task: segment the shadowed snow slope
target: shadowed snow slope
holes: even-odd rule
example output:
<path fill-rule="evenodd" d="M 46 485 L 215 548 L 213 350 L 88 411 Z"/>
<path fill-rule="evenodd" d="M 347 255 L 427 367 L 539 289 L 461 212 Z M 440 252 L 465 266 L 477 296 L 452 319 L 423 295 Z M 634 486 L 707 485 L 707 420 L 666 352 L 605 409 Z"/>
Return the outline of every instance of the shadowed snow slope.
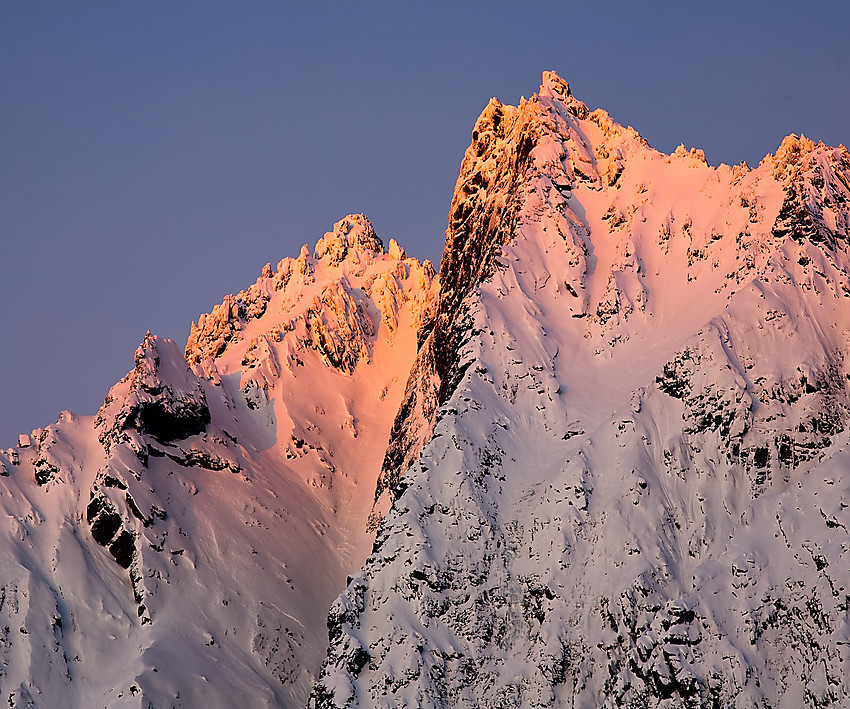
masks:
<path fill-rule="evenodd" d="M 701 151 L 680 149 L 668 157 L 650 148 L 638 134 L 576 100 L 559 76 L 546 72 L 540 93 L 515 108 L 491 101 L 476 125 L 455 191 L 441 270 L 441 296 L 413 368 L 379 481 L 377 512 L 385 512 L 372 555 L 330 611 L 330 653 L 310 703 L 316 707 L 766 707 L 847 706 L 850 665 L 850 478 L 848 364 L 850 274 L 850 155 L 792 135 L 756 169 L 707 166 Z"/>
<path fill-rule="evenodd" d="M 436 283 L 433 267 L 408 258 L 393 240 L 387 254 L 363 215 L 346 217 L 309 252 L 267 267 L 249 290 L 228 298 L 193 327 L 185 357 L 174 343 L 148 334 L 135 354 L 135 368 L 111 390 L 96 418 L 63 414 L 59 421 L 0 454 L 4 477 L 0 483 L 0 684 L 3 701 L 18 707 L 303 707 L 325 651 L 327 608 L 369 551 L 373 539 L 365 530 L 383 452 L 416 348 L 416 329 L 435 299 Z"/>

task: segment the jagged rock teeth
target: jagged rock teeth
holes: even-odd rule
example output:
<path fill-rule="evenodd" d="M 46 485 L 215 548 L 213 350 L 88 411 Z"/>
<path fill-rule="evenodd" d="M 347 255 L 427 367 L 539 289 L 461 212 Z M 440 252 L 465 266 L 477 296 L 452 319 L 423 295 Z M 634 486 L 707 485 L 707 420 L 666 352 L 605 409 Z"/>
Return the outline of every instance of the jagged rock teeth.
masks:
<path fill-rule="evenodd" d="M 343 262 L 346 258 L 359 260 L 371 258 L 375 255 L 383 253 L 383 244 L 375 233 L 371 222 L 362 214 L 348 216 L 336 223 L 332 232 L 326 233 L 323 238 L 318 241 L 314 253 L 314 258 L 324 260 L 330 265 L 337 265 Z"/>

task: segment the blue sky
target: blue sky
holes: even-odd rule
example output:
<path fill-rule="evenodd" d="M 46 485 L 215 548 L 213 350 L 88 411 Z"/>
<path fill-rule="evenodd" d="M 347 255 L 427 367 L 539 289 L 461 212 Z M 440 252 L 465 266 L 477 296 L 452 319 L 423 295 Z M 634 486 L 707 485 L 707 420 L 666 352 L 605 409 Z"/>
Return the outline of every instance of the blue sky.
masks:
<path fill-rule="evenodd" d="M 439 261 L 454 180 L 475 119 L 491 95 L 512 103 L 537 91 L 542 69 L 556 69 L 591 108 L 604 107 L 617 121 L 634 126 L 655 148 L 670 152 L 680 143 L 703 148 L 710 163 L 757 162 L 792 131 L 833 145 L 850 140 L 850 85 L 846 28 L 850 26 L 850 2 L 751 2 L 747 3 L 391 2 L 27 2 L 0 2 L 0 295 L 4 313 L 0 342 L 0 448 L 14 443 L 17 434 L 54 422 L 62 409 L 94 414 L 111 384 L 131 369 L 134 349 L 148 329 L 184 344 L 192 321 L 223 298 L 253 283 L 265 263 L 296 254 L 349 212 L 366 212 L 385 241 L 394 236 L 412 255 Z"/>

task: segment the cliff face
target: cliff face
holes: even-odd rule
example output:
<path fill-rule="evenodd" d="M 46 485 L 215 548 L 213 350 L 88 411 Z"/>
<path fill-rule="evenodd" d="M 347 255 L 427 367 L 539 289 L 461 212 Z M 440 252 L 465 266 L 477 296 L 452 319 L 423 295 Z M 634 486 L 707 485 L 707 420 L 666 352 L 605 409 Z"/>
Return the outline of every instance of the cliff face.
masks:
<path fill-rule="evenodd" d="M 0 682 L 6 699 L 18 706 L 118 706 L 163 707 L 304 706 L 324 653 L 327 608 L 368 553 L 372 540 L 365 530 L 383 450 L 416 349 L 416 331 L 433 306 L 437 283 L 432 265 L 408 258 L 394 240 L 386 251 L 365 216 L 352 214 L 297 258 L 266 266 L 255 285 L 225 301 L 193 326 L 184 355 L 175 343 L 147 334 L 135 354 L 134 369 L 112 388 L 96 418 L 64 414 L 56 424 L 23 438 L 20 446 L 0 452 L 3 522 L 0 526 Z"/>
<path fill-rule="evenodd" d="M 530 165 L 530 153 L 538 138 L 539 127 L 533 110 L 519 110 L 492 99 L 476 123 L 471 144 L 465 154 L 451 204 L 445 247 L 441 264 L 441 290 L 435 311 L 420 331 L 419 351 L 407 384 L 402 405 L 395 419 L 376 492 L 376 509 L 385 509 L 402 474 L 418 456 L 432 432 L 437 407 L 446 402 L 455 390 L 465 370 L 460 361 L 460 350 L 473 334 L 469 310 L 469 297 L 477 285 L 492 274 L 500 248 L 511 239 L 522 201 L 521 187 Z"/>
<path fill-rule="evenodd" d="M 515 109 L 491 102 L 478 122 L 456 188 L 441 271 L 442 291 L 396 420 L 378 491 L 392 485 L 394 500 L 379 529 L 372 555 L 330 610 L 330 651 L 311 706 L 578 707 L 844 706 L 847 702 L 848 587 L 848 395 L 850 159 L 847 152 L 791 136 L 757 168 L 709 168 L 699 150 L 662 155 L 600 111 L 588 112 L 558 76 L 546 74 L 539 94 Z"/>

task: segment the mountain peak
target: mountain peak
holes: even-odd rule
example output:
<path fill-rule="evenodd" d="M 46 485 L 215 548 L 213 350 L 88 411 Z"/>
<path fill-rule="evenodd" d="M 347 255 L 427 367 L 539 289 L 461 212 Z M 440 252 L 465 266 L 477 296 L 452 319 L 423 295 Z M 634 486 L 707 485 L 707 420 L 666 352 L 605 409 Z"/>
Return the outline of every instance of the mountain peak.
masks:
<path fill-rule="evenodd" d="M 561 77 L 557 72 L 549 70 L 542 73 L 542 80 L 539 95 L 553 95 L 564 97 L 572 97 L 572 95 L 568 82 Z"/>
<path fill-rule="evenodd" d="M 331 265 L 341 264 L 351 252 L 356 253 L 359 257 L 364 250 L 375 254 L 383 253 L 383 244 L 381 240 L 376 234 L 371 223 L 364 214 L 351 214 L 336 222 L 332 231 L 325 234 L 323 238 L 318 240 L 313 256 L 318 259 L 325 259 Z"/>
<path fill-rule="evenodd" d="M 847 670 L 850 490 L 850 153 L 791 134 L 757 169 L 709 166 L 698 148 L 661 154 L 598 108 L 591 113 L 556 72 L 544 72 L 540 93 L 512 107 L 492 98 L 475 124 L 452 198 L 440 275 L 389 239 L 386 249 L 364 214 L 346 215 L 311 248 L 263 267 L 256 281 L 197 319 L 185 348 L 148 332 L 135 352 L 133 369 L 111 389 L 96 417 L 63 416 L 0 453 L 0 678 L 11 704 L 105 706 L 265 705 L 318 708 L 432 706 L 755 707 L 850 707 Z"/>
<path fill-rule="evenodd" d="M 553 71 L 544 71 L 542 75 L 542 81 L 539 92 L 539 97 L 551 99 L 562 103 L 567 109 L 571 113 L 578 118 L 586 118 L 589 113 L 587 106 L 573 96 L 569 85 L 560 75 Z"/>
<path fill-rule="evenodd" d="M 101 429 L 100 442 L 110 450 L 126 439 L 124 432 L 133 428 L 140 433 L 149 433 L 161 441 L 179 440 L 201 432 L 211 420 L 203 388 L 200 382 L 190 369 L 179 348 L 174 341 L 147 332 L 134 354 L 134 367 L 125 378 L 112 387 L 98 414 L 98 424 Z"/>
<path fill-rule="evenodd" d="M 371 556 L 329 613 L 329 657 L 313 692 L 313 709 L 348 706 L 418 705 L 426 695 L 433 706 L 783 706 L 792 692 L 798 705 L 847 706 L 847 689 L 824 677 L 845 675 L 846 659 L 831 660 L 825 676 L 809 672 L 822 656 L 840 658 L 831 628 L 845 628 L 846 603 L 831 589 L 850 586 L 846 565 L 831 556 L 850 525 L 847 506 L 831 500 L 849 492 L 846 448 L 850 435 L 849 309 L 850 155 L 792 135 L 760 169 L 711 168 L 698 148 L 661 154 L 600 110 L 589 113 L 558 74 L 546 71 L 539 94 L 513 108 L 491 99 L 472 133 L 451 205 L 436 313 L 425 331 L 386 453 L 375 510 L 383 515 Z"/>

